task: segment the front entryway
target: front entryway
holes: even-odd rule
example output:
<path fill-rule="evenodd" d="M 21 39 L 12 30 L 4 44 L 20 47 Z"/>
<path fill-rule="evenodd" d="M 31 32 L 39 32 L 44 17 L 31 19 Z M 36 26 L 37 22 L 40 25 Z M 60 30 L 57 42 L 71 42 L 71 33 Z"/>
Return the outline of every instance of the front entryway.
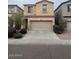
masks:
<path fill-rule="evenodd" d="M 31 24 L 30 28 L 31 26 L 31 31 L 53 31 L 52 21 L 31 21 L 30 24 Z"/>

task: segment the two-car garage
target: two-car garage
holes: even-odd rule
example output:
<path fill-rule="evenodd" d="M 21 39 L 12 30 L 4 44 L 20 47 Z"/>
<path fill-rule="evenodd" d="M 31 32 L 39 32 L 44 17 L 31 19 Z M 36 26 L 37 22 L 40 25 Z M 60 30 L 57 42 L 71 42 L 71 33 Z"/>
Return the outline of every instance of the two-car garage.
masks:
<path fill-rule="evenodd" d="M 53 31 L 54 19 L 54 17 L 49 17 L 51 16 L 47 17 L 28 17 L 27 20 L 28 24 L 27 22 L 27 30 L 30 31 Z"/>
<path fill-rule="evenodd" d="M 30 22 L 31 26 L 31 30 L 34 31 L 52 31 L 53 30 L 52 21 L 32 21 Z"/>

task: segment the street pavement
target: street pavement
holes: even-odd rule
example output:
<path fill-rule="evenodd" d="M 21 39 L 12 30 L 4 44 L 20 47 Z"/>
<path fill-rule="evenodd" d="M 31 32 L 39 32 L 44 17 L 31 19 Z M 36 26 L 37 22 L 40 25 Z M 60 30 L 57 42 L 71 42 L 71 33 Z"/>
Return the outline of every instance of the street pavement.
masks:
<path fill-rule="evenodd" d="M 9 40 L 8 47 L 8 59 L 71 59 L 71 47 L 70 40 L 49 40 L 51 41 L 46 40 L 39 42 L 34 40 L 33 42 L 28 42 L 30 43 L 26 42 L 26 44 L 24 41 L 20 42 L 17 42 L 15 43 L 11 41 L 11 43 Z"/>
<path fill-rule="evenodd" d="M 53 33 L 49 33 L 49 34 L 45 32 L 46 33 L 42 32 L 38 33 L 40 34 L 33 32 L 29 33 L 27 34 L 29 35 L 25 35 L 24 38 L 20 39 L 9 39 L 8 42 L 8 59 L 71 59 L 71 40 L 62 40 L 58 39 L 58 37 Z M 36 38 L 34 37 L 37 36 Z"/>

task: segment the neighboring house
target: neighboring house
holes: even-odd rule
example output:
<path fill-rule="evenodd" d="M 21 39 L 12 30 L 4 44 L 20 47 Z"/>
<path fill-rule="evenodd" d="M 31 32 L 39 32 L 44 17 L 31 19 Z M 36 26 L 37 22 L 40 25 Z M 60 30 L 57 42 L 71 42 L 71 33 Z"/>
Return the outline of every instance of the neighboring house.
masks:
<path fill-rule="evenodd" d="M 62 17 L 64 21 L 65 19 L 67 22 L 67 30 L 70 31 L 71 31 L 71 0 L 61 3 L 56 9 L 55 12 L 55 17 L 59 17 L 58 16 L 58 15 Z M 55 18 L 55 19 L 56 19 L 57 18 Z"/>
<path fill-rule="evenodd" d="M 36 2 L 36 4 L 24 4 L 24 19 L 26 23 L 26 28 L 31 31 L 53 31 L 54 19 L 54 3 L 50 1 L 46 0 L 41 0 L 43 1 Z"/>
<path fill-rule="evenodd" d="M 23 13 L 23 9 L 21 8 L 17 5 L 10 5 L 12 4 L 8 5 L 8 16 L 12 16 L 14 14 L 20 12 L 18 13 Z"/>

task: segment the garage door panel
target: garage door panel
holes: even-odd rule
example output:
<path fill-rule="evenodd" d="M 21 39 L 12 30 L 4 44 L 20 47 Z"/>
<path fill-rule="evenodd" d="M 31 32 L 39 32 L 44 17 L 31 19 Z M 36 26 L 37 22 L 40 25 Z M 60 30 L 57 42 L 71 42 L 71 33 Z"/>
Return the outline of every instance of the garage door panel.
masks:
<path fill-rule="evenodd" d="M 42 31 L 52 31 L 52 26 L 53 28 L 52 23 L 53 22 L 31 22 L 31 30 Z"/>

